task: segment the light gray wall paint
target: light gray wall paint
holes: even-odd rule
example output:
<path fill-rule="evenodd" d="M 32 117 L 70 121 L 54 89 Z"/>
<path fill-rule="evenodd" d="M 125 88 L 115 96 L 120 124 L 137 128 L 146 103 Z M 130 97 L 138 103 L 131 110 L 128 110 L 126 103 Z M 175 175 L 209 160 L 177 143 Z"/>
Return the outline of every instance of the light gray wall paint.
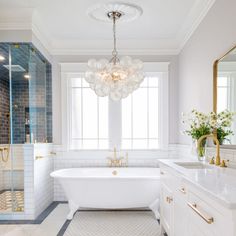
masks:
<path fill-rule="evenodd" d="M 178 126 L 176 121 L 178 113 L 178 57 L 176 56 L 132 56 L 147 62 L 170 62 L 169 83 L 169 143 L 173 144 L 177 143 L 178 137 Z M 87 62 L 89 58 L 93 58 L 93 56 L 72 56 L 69 55 L 65 56 L 54 56 L 53 59 L 52 69 L 53 77 L 53 131 L 54 143 L 61 144 L 62 137 L 61 136 L 61 88 L 60 63 L 67 62 Z M 94 56 L 94 58 L 99 58 L 106 57 L 108 56 Z"/>
<path fill-rule="evenodd" d="M 198 109 L 204 112 L 208 112 L 212 110 L 213 102 L 213 64 L 216 59 L 219 58 L 227 51 L 236 44 L 236 17 L 235 13 L 236 5 L 236 0 L 217 0 L 199 26 L 185 46 L 179 56 L 179 82 L 178 86 L 179 92 L 179 110 L 178 114 L 179 120 L 179 127 L 181 131 L 183 127 L 180 121 L 181 117 L 181 112 L 186 112 L 194 108 Z M 183 135 L 179 134 L 179 143 L 184 144 L 189 143 L 190 139 Z"/>
<path fill-rule="evenodd" d="M 0 42 L 31 42 L 32 36 L 32 31 L 30 30 L 0 30 Z"/>

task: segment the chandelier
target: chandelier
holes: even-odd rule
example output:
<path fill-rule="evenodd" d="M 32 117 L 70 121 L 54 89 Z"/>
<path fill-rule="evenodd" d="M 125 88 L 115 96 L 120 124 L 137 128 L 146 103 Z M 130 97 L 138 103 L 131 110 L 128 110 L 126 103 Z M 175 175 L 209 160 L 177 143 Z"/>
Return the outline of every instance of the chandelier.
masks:
<path fill-rule="evenodd" d="M 98 96 L 103 97 L 108 96 L 114 101 L 118 101 L 125 98 L 135 90 L 138 89 L 144 78 L 143 69 L 143 64 L 141 60 L 137 59 L 133 59 L 129 56 L 125 56 L 120 58 L 119 59 L 117 49 L 116 26 L 116 22 L 124 15 L 118 11 L 111 11 L 107 13 L 107 17 L 112 20 L 113 26 L 113 46 L 112 57 L 110 60 L 104 59 L 97 60 L 95 59 L 90 59 L 88 62 L 88 69 L 85 74 L 85 78 L 88 83 L 90 87 Z"/>

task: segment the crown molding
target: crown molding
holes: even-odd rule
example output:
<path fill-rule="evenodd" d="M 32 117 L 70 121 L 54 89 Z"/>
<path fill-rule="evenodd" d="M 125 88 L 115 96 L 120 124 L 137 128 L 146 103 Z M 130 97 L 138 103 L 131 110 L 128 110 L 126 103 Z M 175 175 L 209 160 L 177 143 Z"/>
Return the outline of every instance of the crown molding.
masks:
<path fill-rule="evenodd" d="M 102 55 L 106 56 L 107 55 L 111 55 L 112 49 L 87 49 L 89 48 L 82 49 L 78 48 L 72 49 L 68 49 L 64 48 L 62 49 L 52 49 L 51 51 L 52 55 L 76 55 L 80 56 L 91 55 L 91 56 Z M 174 49 L 144 49 L 136 48 L 138 49 L 133 48 L 135 49 L 119 49 L 119 54 L 122 55 L 178 55 L 179 51 L 180 50 Z"/>
<path fill-rule="evenodd" d="M 17 22 L 0 22 L 0 30 L 31 30 L 32 32 L 51 55 L 107 55 L 111 55 L 112 47 L 112 40 L 103 40 L 99 41 L 95 40 L 83 40 L 71 41 L 69 40 L 63 41 L 50 40 L 48 36 L 42 31 L 40 25 L 36 24 L 36 22 Z M 177 55 L 179 52 L 177 45 L 173 43 L 168 39 L 163 39 L 159 40 L 144 40 L 140 41 L 134 40 L 129 40 L 119 41 L 119 44 L 123 44 L 119 48 L 119 54 L 124 55 Z"/>
<path fill-rule="evenodd" d="M 204 7 L 201 13 L 196 19 L 195 21 L 193 20 L 192 19 L 193 23 L 189 28 L 183 35 L 181 42 L 180 40 L 180 45 L 178 50 L 179 52 L 180 53 L 188 41 L 194 33 L 207 14 L 215 2 L 217 0 L 208 0 Z M 193 12 L 198 7 L 196 4 L 192 10 Z M 191 15 L 190 13 L 190 17 L 191 19 Z"/>
<path fill-rule="evenodd" d="M 50 32 L 46 32 L 36 12 L 35 13 L 31 7 L 26 9 L 0 9 L 0 30 L 31 30 L 32 32 L 52 56 L 53 55 L 110 55 L 112 50 L 112 40 L 56 40 L 51 37 Z M 204 1 L 199 1 L 193 6 L 185 23 L 175 38 L 158 39 L 148 40 L 119 40 L 118 50 L 120 55 L 178 55 L 191 37 L 216 0 L 206 0 Z M 199 14 L 199 9 L 203 9 Z"/>

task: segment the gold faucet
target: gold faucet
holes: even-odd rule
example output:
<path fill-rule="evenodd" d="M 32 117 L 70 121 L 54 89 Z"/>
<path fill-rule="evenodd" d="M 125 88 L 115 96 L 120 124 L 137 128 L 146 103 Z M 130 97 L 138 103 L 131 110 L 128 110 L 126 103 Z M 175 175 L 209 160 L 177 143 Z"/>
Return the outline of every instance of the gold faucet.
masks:
<path fill-rule="evenodd" d="M 199 138 L 198 141 L 198 149 L 200 146 L 202 141 L 207 138 L 211 138 L 215 141 L 216 145 L 216 154 L 215 165 L 221 165 L 220 152 L 220 146 L 219 141 L 216 136 L 217 135 L 211 134 L 207 134 L 209 135 L 204 135 Z M 212 161 L 211 163 L 213 163 Z"/>
<path fill-rule="evenodd" d="M 113 157 L 109 157 L 107 158 L 108 160 L 108 166 L 111 167 L 118 167 L 127 166 L 127 157 L 124 163 L 124 157 L 120 156 L 121 157 L 117 157 L 117 151 L 115 146 L 113 152 Z"/>

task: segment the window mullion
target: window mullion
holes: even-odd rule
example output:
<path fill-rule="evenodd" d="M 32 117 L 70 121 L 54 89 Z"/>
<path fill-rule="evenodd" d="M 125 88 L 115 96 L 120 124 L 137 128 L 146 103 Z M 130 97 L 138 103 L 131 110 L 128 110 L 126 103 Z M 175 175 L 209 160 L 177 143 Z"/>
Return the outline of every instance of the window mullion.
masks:
<path fill-rule="evenodd" d="M 133 149 L 133 94 L 131 94 L 131 149 Z"/>
<path fill-rule="evenodd" d="M 84 139 L 83 134 L 83 88 L 81 85 L 81 149 L 83 149 L 83 137 Z"/>
<path fill-rule="evenodd" d="M 109 100 L 109 138 L 110 148 L 112 148 L 115 146 L 118 148 L 120 148 L 121 144 L 121 136 L 122 132 L 121 119 L 121 101 L 117 102 L 113 101 L 110 99 Z"/>
<path fill-rule="evenodd" d="M 147 80 L 147 147 L 149 150 L 149 77 Z"/>
<path fill-rule="evenodd" d="M 97 97 L 97 148 L 99 149 L 100 142 L 99 144 L 100 133 L 99 130 L 100 132 L 99 128 L 100 130 L 99 123 L 99 111 L 100 113 L 99 108 L 99 97 Z"/>

